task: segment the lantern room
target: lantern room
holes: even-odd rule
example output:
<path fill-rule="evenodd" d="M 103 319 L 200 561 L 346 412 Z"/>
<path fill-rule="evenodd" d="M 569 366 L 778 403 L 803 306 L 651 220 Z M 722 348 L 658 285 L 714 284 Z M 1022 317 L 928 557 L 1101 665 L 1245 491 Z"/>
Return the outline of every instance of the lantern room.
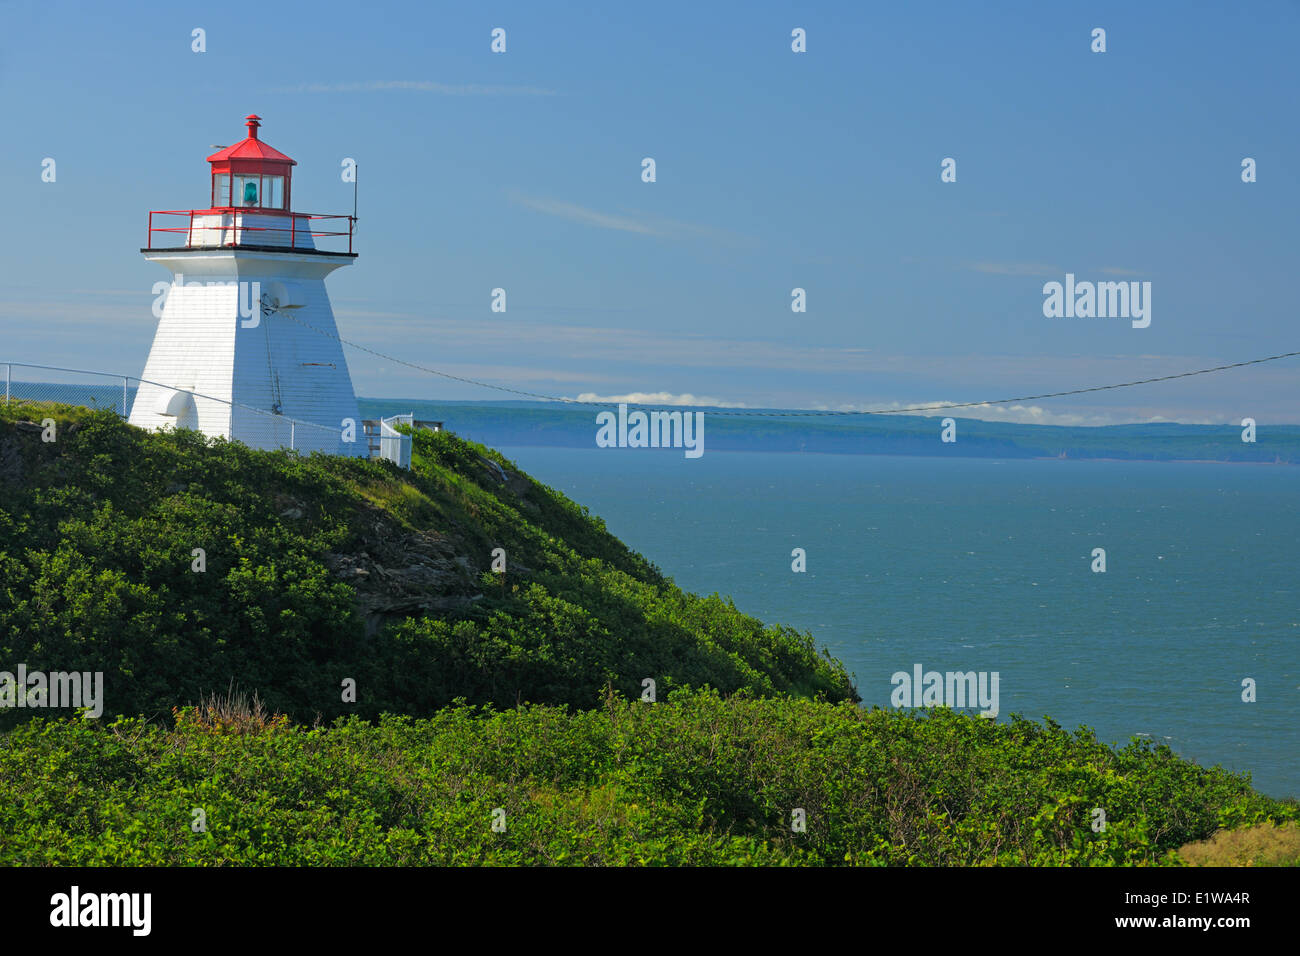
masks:
<path fill-rule="evenodd" d="M 207 157 L 212 172 L 207 205 L 196 209 L 150 210 L 148 244 L 142 251 L 153 252 L 160 248 L 270 250 L 292 249 L 295 253 L 354 257 L 352 246 L 355 216 L 311 214 L 292 210 L 292 173 L 297 161 L 259 140 L 260 117 L 254 114 L 246 117 L 248 137 Z M 346 252 L 319 247 L 318 240 L 340 247 L 345 236 L 347 240 Z M 181 247 L 167 244 L 181 242 Z"/>
<path fill-rule="evenodd" d="M 211 165 L 211 208 L 224 210 L 253 209 L 268 213 L 288 213 L 290 208 L 292 167 L 297 164 L 293 159 L 261 141 L 257 134 L 262 121 L 256 114 L 245 117 L 249 135 L 241 141 L 206 158 Z"/>

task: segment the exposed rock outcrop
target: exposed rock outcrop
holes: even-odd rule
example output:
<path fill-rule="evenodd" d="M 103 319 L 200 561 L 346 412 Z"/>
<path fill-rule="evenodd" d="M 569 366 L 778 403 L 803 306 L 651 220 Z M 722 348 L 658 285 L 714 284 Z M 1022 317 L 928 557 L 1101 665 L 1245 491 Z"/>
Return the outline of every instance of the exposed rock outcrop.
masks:
<path fill-rule="evenodd" d="M 444 611 L 464 607 L 481 597 L 476 570 L 467 556 L 458 554 L 452 540 L 439 532 L 403 529 L 386 520 L 377 513 L 353 549 L 345 553 L 331 552 L 324 556 L 325 563 L 335 575 L 356 589 L 360 613 L 370 634 L 378 630 L 391 618 L 431 611 Z"/>

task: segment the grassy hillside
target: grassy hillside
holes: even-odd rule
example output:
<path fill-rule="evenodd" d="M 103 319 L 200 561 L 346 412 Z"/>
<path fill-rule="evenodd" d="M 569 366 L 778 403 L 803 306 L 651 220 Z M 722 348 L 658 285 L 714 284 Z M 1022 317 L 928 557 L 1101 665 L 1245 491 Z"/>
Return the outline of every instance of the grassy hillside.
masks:
<path fill-rule="evenodd" d="M 742 616 L 729 601 L 686 595 L 573 502 L 532 480 L 496 453 L 444 433 L 417 435 L 413 472 L 403 472 L 387 462 L 255 451 L 237 443 L 208 443 L 198 433 L 146 434 L 101 411 L 16 405 L 0 411 L 0 662 L 25 662 L 29 670 L 104 671 L 109 713 L 160 715 L 236 681 L 295 719 L 428 713 L 456 699 L 511 706 L 520 701 L 594 706 L 607 686 L 633 697 L 650 677 L 662 692 L 677 685 L 853 700 L 855 693 L 841 665 L 817 654 L 810 636 Z M 58 422 L 54 442 L 43 443 L 39 421 L 52 415 Z M 506 574 L 489 571 L 496 547 L 505 550 Z M 342 702 L 343 680 L 356 681 L 356 704 Z M 206 570 L 194 571 L 194 549 L 202 549 Z M 12 710 L 0 718 L 10 724 L 25 714 Z"/>
<path fill-rule="evenodd" d="M 997 723 L 947 711 L 863 711 L 841 664 L 817 652 L 808 635 L 743 616 L 726 599 L 690 596 L 607 533 L 601 521 L 489 450 L 446 434 L 418 434 L 411 472 L 386 463 L 257 451 L 188 433 L 144 434 L 104 411 L 20 404 L 0 406 L 0 670 L 104 671 L 107 710 L 98 722 L 29 708 L 0 711 L 0 864 L 519 864 L 1142 864 L 1179 862 L 1177 849 L 1231 829 L 1300 819 L 1295 805 L 1254 794 L 1244 776 L 1198 767 L 1146 742 L 1115 750 L 1091 736 L 1019 720 Z M 1270 862 L 1289 862 L 1294 847 L 1268 829 L 1266 839 L 1237 841 L 1234 851 L 1267 843 Z M 257 694 L 267 709 L 209 696 L 234 684 Z M 645 677 L 657 682 L 658 703 L 638 701 Z M 496 548 L 505 550 L 506 573 L 490 570 Z M 56 419 L 55 441 L 42 441 L 44 418 Z M 1105 830 L 1092 829 L 1097 807 L 1106 812 Z"/>

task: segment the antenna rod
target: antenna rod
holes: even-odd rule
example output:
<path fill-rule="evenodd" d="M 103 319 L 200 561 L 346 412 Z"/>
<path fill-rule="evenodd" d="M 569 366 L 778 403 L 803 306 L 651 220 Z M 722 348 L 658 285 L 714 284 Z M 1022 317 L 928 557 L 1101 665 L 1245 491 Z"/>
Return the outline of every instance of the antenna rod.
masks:
<path fill-rule="evenodd" d="M 355 165 L 353 170 L 354 174 L 354 207 L 353 218 L 354 226 L 357 219 L 357 202 L 358 176 L 359 165 Z"/>

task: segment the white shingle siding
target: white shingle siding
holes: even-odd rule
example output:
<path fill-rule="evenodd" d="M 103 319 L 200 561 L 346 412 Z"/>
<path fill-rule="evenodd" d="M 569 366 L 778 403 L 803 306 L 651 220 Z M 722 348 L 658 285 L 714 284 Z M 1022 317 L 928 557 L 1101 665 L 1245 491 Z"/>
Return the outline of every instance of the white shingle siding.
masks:
<path fill-rule="evenodd" d="M 267 245 L 291 247 L 301 249 L 314 249 L 315 245 L 311 233 L 314 220 L 302 215 L 275 215 L 241 212 L 194 215 L 187 231 L 187 246 L 191 248 L 222 246 L 233 242 L 248 245 Z M 340 228 L 335 224 L 329 228 L 336 231 Z"/>
<path fill-rule="evenodd" d="M 323 279 L 331 271 L 353 260 L 301 254 L 232 250 L 178 251 L 147 253 L 145 257 L 170 269 L 174 278 L 142 378 L 168 387 L 141 384 L 130 417 L 131 423 L 145 428 L 196 427 L 207 435 L 231 438 L 260 449 L 292 446 L 305 453 L 314 450 L 361 456 L 367 454 L 357 403 Z M 291 287 L 302 308 L 263 314 L 255 327 L 244 327 L 240 311 L 241 296 L 247 308 L 256 282 L 262 295 L 277 281 Z M 175 389 L 197 392 L 193 407 L 176 416 L 162 415 Z M 350 444 L 340 441 L 345 418 L 354 420 L 357 440 Z M 276 392 L 272 373 L 278 376 L 281 416 L 270 415 Z M 322 426 L 291 428 L 289 418 Z"/>

